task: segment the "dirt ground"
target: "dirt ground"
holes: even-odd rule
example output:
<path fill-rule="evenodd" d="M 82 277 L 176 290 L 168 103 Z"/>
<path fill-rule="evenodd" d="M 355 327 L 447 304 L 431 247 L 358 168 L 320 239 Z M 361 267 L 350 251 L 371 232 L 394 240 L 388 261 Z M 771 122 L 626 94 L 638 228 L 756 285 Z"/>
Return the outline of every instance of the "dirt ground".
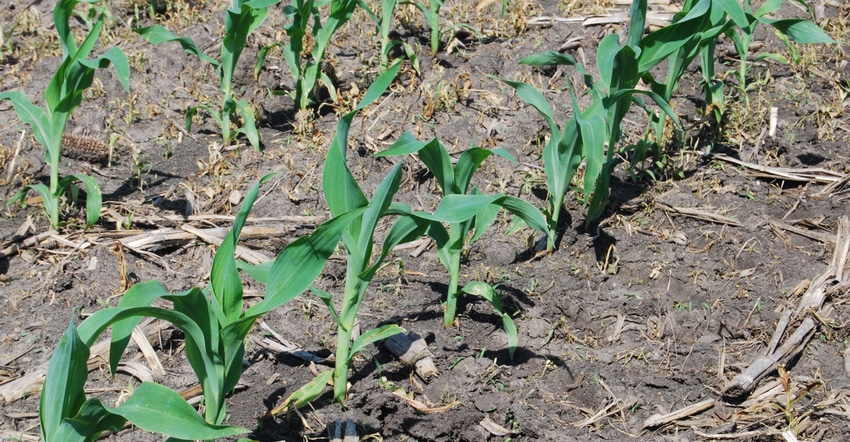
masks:
<path fill-rule="evenodd" d="M 575 195 L 567 196 L 568 218 L 559 249 L 552 255 L 530 260 L 530 231 L 507 235 L 510 218 L 504 215 L 468 253 L 460 282 L 482 280 L 498 285 L 498 291 L 518 327 L 520 348 L 509 358 L 500 319 L 483 299 L 462 298 L 456 326 L 443 327 L 441 302 L 449 281 L 432 248 L 415 257 L 410 249 L 396 251 L 370 288 L 359 319 L 363 330 L 392 322 L 426 338 L 440 376 L 424 382 L 381 345 L 372 346 L 354 361 L 345 408 L 332 402 L 330 391 L 299 413 L 264 420 L 266 413 L 315 376 L 303 360 L 259 345 L 270 334 L 258 329 L 249 336 L 242 385 L 230 397 L 227 423 L 248 427 L 257 441 L 326 440 L 325 426 L 339 418 L 355 421 L 362 440 L 389 441 L 745 440 L 846 440 L 850 435 L 850 365 L 845 364 L 850 316 L 846 284 L 831 288 L 803 349 L 786 363 L 787 378 L 772 369 L 752 393 L 734 399 L 725 393 L 732 380 L 767 351 L 784 311 L 796 309 L 808 284 L 826 271 L 833 258 L 839 218 L 850 213 L 846 181 L 833 186 L 816 176 L 847 177 L 850 172 L 850 68 L 847 61 L 850 5 L 827 1 L 821 24 L 841 45 L 795 46 L 803 61 L 797 66 L 762 61 L 752 69 L 747 103 L 726 74 L 727 114 L 723 132 L 714 136 L 702 110 L 699 67 L 691 68 L 672 104 L 688 129 L 688 144 L 669 148 L 666 166 L 632 179 L 625 163 L 617 168 L 610 205 L 600 224 L 584 229 L 584 209 Z M 340 103 L 324 105 L 313 118 L 295 116 L 291 98 L 269 92 L 293 87 L 281 53 L 272 51 L 256 80 L 252 72 L 258 49 L 282 36 L 284 19 L 278 6 L 250 40 L 234 82 L 259 115 L 264 152 L 245 146 L 223 148 L 213 120 L 199 116 L 189 132 L 183 128 L 184 110 L 204 100 L 217 100 L 217 80 L 211 68 L 173 44 L 153 47 L 128 29 L 157 22 L 218 54 L 225 4 L 176 0 L 154 21 L 139 0 L 113 0 L 103 48 L 118 44 L 131 60 L 131 93 L 125 93 L 111 70 L 100 70 L 67 131 L 115 146 L 109 164 L 93 164 L 67 154 L 61 173 L 85 172 L 98 179 L 105 201 L 100 223 L 85 231 L 79 209 L 66 209 L 64 227 L 0 261 L 0 390 L 43 367 L 69 322 L 118 301 L 126 285 L 156 279 L 175 292 L 206 283 L 215 248 L 208 240 L 190 235 L 131 248 L 125 239 L 165 229 L 229 227 L 243 193 L 260 177 L 273 171 L 279 174 L 262 188 L 249 225 L 274 228 L 279 232 L 240 243 L 270 257 L 330 215 L 321 191 L 321 167 L 338 118 L 376 77 L 378 57 L 374 26 L 360 10 L 330 45 L 329 67 L 340 91 Z M 421 76 L 406 65 L 391 91 L 354 121 L 349 167 L 369 194 L 397 160 L 373 157 L 407 130 L 421 140 L 437 136 L 452 154 L 475 144 L 508 149 L 521 164 L 489 159 L 475 179 L 481 190 L 520 196 L 543 208 L 545 189 L 541 152 L 547 130 L 544 120 L 496 78 L 521 79 L 544 89 L 562 122 L 570 112 L 565 80 L 574 71 L 519 66 L 521 57 L 569 43 L 567 51 L 593 67 L 596 44 L 606 33 L 625 33 L 625 23 L 586 26 L 580 19 L 595 14 L 627 14 L 629 6 L 606 6 L 603 2 L 509 1 L 508 14 L 499 17 L 499 3 L 449 1 L 443 6 L 444 46 L 434 58 L 428 54 L 427 32 L 417 11 L 404 7 L 395 23 L 396 37 L 413 45 L 420 57 Z M 0 90 L 21 89 L 37 103 L 61 56 L 52 21 L 52 1 L 2 7 Z M 47 180 L 44 152 L 7 102 L 0 104 L 0 199 L 6 201 L 26 183 Z M 306 293 L 263 318 L 268 327 L 304 349 L 325 356 L 333 352 L 335 327 L 326 307 Z M 38 439 L 38 388 L 20 397 L 0 396 L 0 435 L 6 440 Z M 153 341 L 166 373 L 155 380 L 182 392 L 198 383 L 181 350 L 182 334 L 167 328 Z M 38 203 L 25 208 L 4 205 L 0 228 L 2 248 L 49 231 L 49 224 Z M 434 210 L 439 192 L 421 163 L 409 156 L 399 198 L 418 208 Z M 112 404 L 139 383 L 138 377 L 123 371 L 111 382 L 105 365 L 94 364 L 88 391 Z M 316 285 L 339 296 L 345 273 L 345 260 L 332 258 Z M 718 72 L 738 69 L 729 39 L 718 45 Z M 752 166 L 824 171 L 798 179 L 773 176 Z M 789 52 L 771 30 L 756 33 L 762 51 Z M 642 136 L 646 117 L 634 112 L 626 120 L 626 139 Z M 129 427 L 108 440 L 162 440 L 157 436 Z M 702 403 L 702 409 L 652 426 L 646 420 Z M 248 302 L 256 302 L 264 287 L 246 276 Z M 580 20 L 533 24 L 540 16 L 574 17 Z M 778 109 L 776 135 L 767 134 L 771 107 Z M 786 3 L 779 15 L 803 17 L 801 9 Z M 749 168 L 705 153 L 711 152 L 749 163 Z M 656 12 L 677 6 L 651 5 Z"/>

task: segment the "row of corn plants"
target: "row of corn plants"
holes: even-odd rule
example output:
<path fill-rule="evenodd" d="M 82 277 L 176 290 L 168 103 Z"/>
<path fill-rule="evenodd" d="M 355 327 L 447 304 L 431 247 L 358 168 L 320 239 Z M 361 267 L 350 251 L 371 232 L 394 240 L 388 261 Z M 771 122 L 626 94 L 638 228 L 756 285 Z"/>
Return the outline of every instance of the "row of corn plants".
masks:
<path fill-rule="evenodd" d="M 32 128 L 36 140 L 46 149 L 46 156 L 50 171 L 49 185 L 38 183 L 26 187 L 11 201 L 26 202 L 28 190 L 35 190 L 39 195 L 52 227 L 60 226 L 61 203 L 69 197 L 75 203 L 80 195 L 74 182 L 81 181 L 86 189 L 86 225 L 90 226 L 98 221 L 102 202 L 99 186 L 94 178 L 84 174 L 59 177 L 62 137 L 71 112 L 81 103 L 83 93 L 93 82 L 95 70 L 113 65 L 120 82 L 129 91 L 129 63 L 120 48 L 114 47 L 96 59 L 88 59 L 104 26 L 104 17 L 109 15 L 102 5 L 91 9 L 89 14 L 97 19 L 88 21 L 89 34 L 79 46 L 72 35 L 69 21 L 79 3 L 96 5 L 100 0 L 59 0 L 54 10 L 54 22 L 63 51 L 63 61 L 44 93 L 45 109 L 37 107 L 20 91 L 0 92 L 0 100 L 10 100 L 21 120 Z M 327 89 L 332 100 L 336 101 L 337 94 L 332 80 L 322 69 L 326 53 L 333 36 L 351 17 L 357 7 L 362 7 L 375 22 L 381 41 L 381 69 L 387 69 L 392 49 L 400 45 L 418 72 L 418 57 L 408 43 L 388 38 L 397 0 L 382 0 L 380 18 L 363 1 L 347 0 L 296 0 L 283 8 L 288 24 L 284 27 L 289 41 L 275 43 L 261 49 L 255 64 L 255 76 L 260 73 L 269 49 L 280 47 L 295 82 L 294 90 L 290 93 L 298 110 L 317 104 L 317 88 L 320 82 Z M 193 118 L 200 111 L 210 116 L 220 128 L 224 145 L 232 143 L 242 134 L 255 149 L 262 148 L 253 107 L 234 90 L 233 74 L 249 37 L 267 18 L 269 8 L 278 4 L 281 0 L 235 0 L 225 13 L 224 35 L 218 59 L 203 52 L 191 38 L 176 35 L 158 24 L 133 30 L 151 44 L 177 43 L 187 52 L 210 64 L 217 74 L 221 96 L 220 104 L 201 103 L 186 110 L 185 129 L 191 130 Z M 413 2 L 400 3 L 414 5 L 422 11 L 431 29 L 431 52 L 436 53 L 439 43 L 439 11 L 442 1 L 431 0 L 429 7 Z M 150 9 L 152 17 L 162 8 L 153 0 Z M 329 16 L 322 21 L 320 8 L 329 6 Z"/>
<path fill-rule="evenodd" d="M 549 232 L 546 249 L 555 250 L 555 236 L 566 193 L 580 164 L 585 164 L 583 181 L 578 188 L 587 211 L 585 225 L 595 222 L 603 213 L 608 201 L 611 177 L 620 157 L 631 158 L 631 171 L 651 157 L 657 166 L 661 166 L 666 157 L 663 150 L 666 144 L 666 121 L 672 121 L 679 145 L 683 144 L 683 130 L 670 103 L 682 77 L 693 60 L 699 55 L 701 60 L 706 101 L 719 122 L 722 118 L 723 102 L 722 84 L 714 76 L 714 50 L 719 37 L 726 34 L 733 40 L 741 58 L 737 78 L 744 92 L 747 69 L 746 56 L 755 26 L 760 23 L 772 26 L 783 39 L 806 43 L 835 43 L 822 29 L 804 19 L 769 19 L 766 15 L 777 10 L 782 0 L 770 0 L 754 13 L 746 0 L 743 6 L 736 0 L 687 0 L 668 26 L 644 35 L 647 0 L 632 2 L 629 30 L 624 46 L 620 44 L 618 35 L 610 34 L 600 41 L 596 56 L 599 79 L 595 80 L 572 56 L 551 51 L 542 52 L 523 58 L 519 63 L 534 66 L 564 65 L 573 67 L 582 79 L 590 99 L 590 105 L 584 108 L 579 105 L 575 86 L 567 79 L 573 112 L 566 123 L 559 125 L 550 105 L 539 90 L 525 83 L 508 80 L 502 80 L 515 89 L 519 98 L 536 109 L 549 125 L 551 133 L 543 152 L 549 197 L 546 211 Z M 650 124 L 643 138 L 635 144 L 621 146 L 623 120 L 633 105 L 645 111 Z M 652 69 L 663 62 L 667 63 L 666 77 L 662 82 L 655 79 Z M 649 90 L 637 87 L 640 80 L 650 86 Z M 649 106 L 644 98 L 648 98 L 657 105 L 657 110 Z M 781 59 L 773 54 L 764 54 L 761 58 Z"/>
<path fill-rule="evenodd" d="M 375 275 L 395 247 L 427 235 L 433 239 L 449 280 L 445 295 L 444 322 L 448 327 L 456 320 L 458 299 L 463 293 L 486 299 L 502 320 L 511 357 L 518 345 L 518 330 L 493 287 L 479 280 L 460 285 L 460 265 L 466 249 L 482 237 L 503 209 L 547 237 L 547 248 L 552 251 L 563 201 L 581 161 L 586 167 L 581 192 L 589 223 L 603 213 L 617 156 L 662 143 L 665 118 L 682 130 L 669 101 L 684 70 L 697 55 L 713 64 L 713 42 L 721 35 L 752 32 L 755 23 L 769 23 L 789 39 L 806 42 L 829 41 L 823 31 L 805 20 L 774 20 L 766 18 L 774 4 L 755 13 L 734 1 L 688 0 L 671 25 L 644 36 L 645 0 L 632 3 L 632 19 L 625 45 L 614 34 L 601 40 L 597 53 L 597 80 L 571 56 L 549 51 L 525 57 L 521 63 L 533 66 L 569 65 L 580 74 L 591 103 L 582 109 L 575 85 L 567 84 L 574 114 L 561 126 L 541 91 L 525 83 L 505 80 L 522 99 L 542 114 L 552 132 L 543 152 L 550 197 L 543 212 L 520 198 L 499 194 L 485 194 L 471 185 L 476 170 L 493 154 L 515 162 L 505 150 L 470 147 L 454 162 L 438 139 L 422 141 L 407 133 L 379 156 L 399 159 L 369 198 L 351 173 L 347 164 L 349 127 L 359 112 L 380 98 L 397 76 L 402 61 L 389 63 L 351 112 L 341 116 L 324 165 L 322 187 L 332 218 L 284 248 L 273 262 L 254 267 L 233 258 L 239 235 L 265 177 L 249 190 L 232 228 L 214 257 L 209 285 L 171 294 L 157 281 L 139 283 L 126 292 L 118 306 L 99 310 L 77 325 L 72 322 L 52 355 L 40 402 L 41 433 L 44 441 L 89 441 L 129 423 L 176 440 L 207 440 L 247 433 L 248 429 L 226 425 L 226 398 L 241 377 L 246 336 L 258 318 L 309 290 L 328 307 L 337 329 L 335 364 L 294 394 L 293 406 L 303 405 L 317 398 L 330 382 L 335 400 L 343 404 L 347 394 L 349 365 L 358 352 L 370 345 L 404 330 L 391 323 L 353 337 L 357 317 Z M 19 92 L 0 93 L 0 99 L 11 100 L 22 121 L 30 125 L 51 159 L 51 187 L 35 185 L 54 224 L 58 222 L 58 199 L 72 191 L 74 178 L 83 181 L 87 187 L 90 225 L 100 203 L 95 181 L 78 176 L 58 179 L 60 138 L 69 114 L 80 102 L 83 90 L 91 85 L 94 70 L 113 64 L 125 87 L 129 70 L 125 57 L 116 47 L 95 60 L 88 60 L 103 21 L 101 13 L 84 42 L 78 48 L 67 22 L 78 0 L 60 0 L 53 15 L 63 46 L 63 63 L 45 92 L 46 111 L 33 105 Z M 126 401 L 112 408 L 85 394 L 89 348 L 108 328 L 112 328 L 109 367 L 113 374 L 135 327 L 144 316 L 167 320 L 186 334 L 186 356 L 200 383 L 205 400 L 201 415 L 174 391 L 158 384 L 142 383 Z M 225 41 L 219 61 L 205 54 L 190 40 L 155 26 L 136 31 L 153 44 L 173 41 L 212 64 L 219 73 L 223 99 L 221 109 L 202 105 L 222 126 L 223 135 L 228 133 L 233 112 L 242 116 L 245 126 L 237 130 L 253 140 L 248 104 L 232 95 L 232 73 L 249 33 L 258 27 L 276 0 L 236 1 L 227 13 Z M 442 195 L 434 212 L 416 211 L 397 199 L 405 156 L 414 155 L 431 171 Z M 336 295 L 313 286 L 329 257 L 341 244 L 346 256 L 347 271 L 342 292 Z M 653 125 L 640 145 L 620 146 L 623 120 L 633 104 L 644 110 Z M 331 16 L 323 25 L 315 20 L 314 37 L 326 39 L 321 52 L 325 52 L 330 35 L 350 17 L 352 7 L 344 2 L 331 2 Z M 242 272 L 266 286 L 263 300 L 246 310 L 243 303 Z M 286 10 L 294 17 L 318 20 L 317 8 L 327 3 L 297 2 Z M 664 83 L 654 81 L 649 69 L 666 60 L 669 70 Z M 393 221 L 383 238 L 377 238 L 378 224 L 386 217 Z M 299 21 L 298 28 L 286 32 L 303 37 L 308 27 Z M 713 77 L 705 72 L 707 92 L 716 90 Z M 637 88 L 639 79 L 651 84 L 651 91 Z M 321 70 L 308 67 L 310 79 Z M 688 30 L 701 29 L 696 36 L 686 36 Z M 159 299 L 171 307 L 153 307 Z M 649 98 L 661 112 L 655 111 L 644 99 Z"/>

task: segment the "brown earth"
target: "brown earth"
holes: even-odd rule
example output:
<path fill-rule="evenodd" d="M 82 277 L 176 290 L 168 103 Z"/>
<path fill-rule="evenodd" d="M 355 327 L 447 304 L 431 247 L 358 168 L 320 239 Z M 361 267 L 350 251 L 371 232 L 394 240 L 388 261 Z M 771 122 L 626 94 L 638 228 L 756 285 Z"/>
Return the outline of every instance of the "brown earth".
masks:
<path fill-rule="evenodd" d="M 848 334 L 847 285 L 831 290 L 808 345 L 786 365 L 791 396 L 786 397 L 775 369 L 758 384 L 772 391 L 735 400 L 721 395 L 733 379 L 766 351 L 783 311 L 800 304 L 801 284 L 822 274 L 832 259 L 838 219 L 850 212 L 847 188 L 826 189 L 825 183 L 759 177 L 750 169 L 703 155 L 712 140 L 715 151 L 762 166 L 828 169 L 846 177 L 848 166 L 850 68 L 846 60 L 849 8 L 828 2 L 822 24 L 842 45 L 800 47 L 801 65 L 760 64 L 753 68 L 747 107 L 727 75 L 727 122 L 721 136 L 713 138 L 702 116 L 698 68 L 691 69 L 673 103 L 692 136 L 687 146 L 671 146 L 665 167 L 633 181 L 624 165 L 615 172 L 612 203 L 598 228 L 584 229 L 583 209 L 574 194 L 567 197 L 568 221 L 557 253 L 528 260 L 528 232 L 506 236 L 509 218 L 503 217 L 469 252 L 461 281 L 482 280 L 495 284 L 519 329 L 520 348 L 510 360 L 500 319 L 483 300 L 462 298 L 457 326 L 443 327 L 441 303 L 448 279 L 432 248 L 417 258 L 398 250 L 370 287 L 360 318 L 363 330 L 393 322 L 426 338 L 440 375 L 426 383 L 379 344 L 368 349 L 353 364 L 350 393 L 344 408 L 332 402 L 329 392 L 296 415 L 260 418 L 314 376 L 303 360 L 261 348 L 259 328 L 249 336 L 242 387 L 230 397 L 228 423 L 253 429 L 252 438 L 262 441 L 325 440 L 324 427 L 339 417 L 355 421 L 363 440 L 411 441 L 500 440 L 704 440 L 723 437 L 757 441 L 783 440 L 783 430 L 806 440 L 845 440 L 850 434 L 850 378 L 844 361 Z M 268 93 L 293 85 L 281 56 L 272 52 L 257 80 L 251 75 L 258 48 L 279 34 L 284 22 L 278 6 L 249 43 L 235 81 L 261 117 L 264 153 L 245 146 L 223 149 L 212 119 L 197 119 L 190 133 L 183 130 L 183 111 L 203 100 L 216 100 L 218 88 L 213 70 L 173 45 L 153 47 L 127 29 L 153 23 L 143 1 L 113 0 L 105 45 L 119 44 L 132 63 L 129 96 L 109 70 L 100 71 L 68 130 L 115 144 L 108 166 L 66 157 L 61 173 L 84 171 L 98 178 L 106 204 L 100 223 L 85 232 L 77 208 L 66 211 L 67 224 L 51 239 L 0 260 L 0 389 L 45 364 L 70 320 L 117 302 L 124 284 L 157 279 L 173 292 L 205 284 L 215 247 L 197 238 L 157 243 L 143 252 L 120 246 L 119 239 L 164 228 L 230 226 L 207 215 L 234 215 L 233 191 L 245 192 L 262 174 L 280 173 L 262 188 L 252 216 L 280 219 L 256 223 L 282 230 L 282 235 L 242 242 L 270 257 L 329 215 L 320 189 L 321 168 L 338 116 L 376 75 L 377 51 L 373 28 L 362 10 L 336 35 L 329 58 L 343 99 L 314 118 L 296 118 L 289 98 Z M 516 64 L 521 57 L 576 39 L 571 53 L 593 66 L 596 42 L 609 32 L 625 32 L 625 25 L 584 26 L 579 22 L 526 27 L 527 19 L 545 15 L 576 17 L 605 12 L 627 13 L 627 6 L 606 8 L 587 2 L 510 2 L 508 16 L 499 19 L 497 3 L 479 10 L 457 0 L 444 5 L 445 25 L 470 24 L 479 34 L 457 26 L 449 45 L 433 58 L 428 55 L 427 32 L 416 12 L 399 12 L 398 36 L 416 47 L 423 69 L 420 77 L 407 66 L 390 93 L 355 121 L 350 168 L 369 194 L 394 162 L 372 156 L 407 130 L 422 139 L 438 136 L 450 152 L 459 152 L 473 144 L 505 147 L 521 162 L 517 167 L 499 158 L 485 163 L 475 183 L 486 191 L 522 196 L 542 208 L 545 182 L 540 158 L 546 122 L 495 78 L 522 79 L 543 88 L 563 122 L 569 110 L 564 71 L 533 69 Z M 0 13 L 4 34 L 1 90 L 20 89 L 37 102 L 60 58 L 52 23 L 52 2 L 7 5 Z M 8 104 L 0 104 L 0 198 L 7 201 L 25 183 L 48 179 L 42 151 Z M 263 319 L 279 335 L 324 356 L 332 353 L 335 327 L 324 304 L 306 293 Z M 217 54 L 224 3 L 175 2 L 155 20 Z M 180 391 L 197 383 L 181 350 L 182 335 L 166 330 L 154 344 L 167 373 L 157 380 Z M 37 393 L 3 404 L 0 433 L 7 440 L 29 440 L 38 435 Z M 8 205 L 0 222 L 0 238 L 6 245 L 50 230 L 37 203 L 25 209 Z M 405 158 L 406 177 L 399 198 L 423 209 L 434 209 L 439 193 L 417 159 Z M 113 402 L 140 380 L 123 372 L 110 382 L 105 366 L 90 373 L 90 393 Z M 344 261 L 331 259 L 317 285 L 338 295 L 342 288 Z M 646 419 L 714 399 L 705 411 L 644 429 Z M 635 112 L 626 123 L 627 138 L 641 137 L 647 121 Z M 132 427 L 108 438 L 112 440 L 161 440 Z M 772 32 L 756 33 L 766 50 L 788 53 Z M 778 129 L 774 137 L 765 135 L 771 106 L 778 109 Z M 736 59 L 723 55 L 717 60 L 720 73 L 737 68 Z M 804 16 L 798 8 L 785 4 L 782 16 Z M 417 411 L 398 391 L 426 405 Z M 677 213 L 676 208 L 698 209 L 703 216 Z M 263 289 L 246 277 L 249 295 Z M 198 217 L 183 216 L 190 200 Z M 724 55 L 732 43 L 723 40 L 717 52 Z"/>

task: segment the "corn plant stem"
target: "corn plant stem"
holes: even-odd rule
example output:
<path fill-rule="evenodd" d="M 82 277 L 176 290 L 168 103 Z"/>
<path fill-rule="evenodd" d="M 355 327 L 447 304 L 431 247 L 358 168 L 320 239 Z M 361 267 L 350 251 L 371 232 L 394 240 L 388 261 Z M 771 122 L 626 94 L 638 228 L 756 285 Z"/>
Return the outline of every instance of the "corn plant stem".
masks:
<path fill-rule="evenodd" d="M 69 116 L 67 112 L 54 112 L 50 115 L 51 125 L 55 128 L 47 141 L 49 145 L 45 146 L 47 153 L 50 170 L 49 192 L 54 201 L 43 201 L 44 206 L 47 210 L 50 220 L 51 226 L 55 228 L 59 225 L 58 195 L 59 185 L 59 167 L 61 159 L 61 148 L 62 138 Z"/>
<path fill-rule="evenodd" d="M 352 339 L 352 332 L 354 328 L 358 311 L 369 282 L 361 279 L 358 275 L 364 266 L 358 266 L 355 258 L 349 255 L 349 261 L 342 305 L 339 314 L 337 344 L 335 359 L 334 380 L 334 400 L 343 404 L 346 394 L 348 379 L 348 372 L 351 358 L 354 356 L 350 354 Z"/>
<path fill-rule="evenodd" d="M 449 269 L 450 277 L 444 315 L 444 323 L 447 328 L 454 323 L 456 317 L 457 303 L 459 295 L 458 288 L 459 284 L 460 260 L 461 254 L 459 250 L 458 252 L 449 252 Z"/>

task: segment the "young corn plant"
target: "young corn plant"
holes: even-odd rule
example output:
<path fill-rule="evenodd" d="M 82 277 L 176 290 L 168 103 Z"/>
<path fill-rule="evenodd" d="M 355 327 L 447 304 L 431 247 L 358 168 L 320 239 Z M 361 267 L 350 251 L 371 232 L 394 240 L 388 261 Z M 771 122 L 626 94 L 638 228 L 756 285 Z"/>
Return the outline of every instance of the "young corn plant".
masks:
<path fill-rule="evenodd" d="M 771 19 L 766 16 L 777 11 L 782 4 L 782 0 L 769 0 L 762 4 L 760 8 L 754 12 L 751 8 L 750 0 L 745 0 L 743 7 L 737 2 L 732 2 L 740 15 L 745 15 L 745 20 L 735 20 L 735 27 L 725 31 L 726 35 L 732 40 L 739 59 L 739 67 L 735 73 L 745 104 L 749 104 L 747 94 L 748 90 L 747 77 L 751 68 L 756 62 L 767 59 L 786 64 L 790 63 L 788 57 L 775 53 L 759 53 L 751 63 L 747 59 L 757 26 L 761 24 L 773 27 L 778 37 L 783 40 L 793 53 L 793 48 L 788 41 L 800 43 L 836 43 L 822 29 L 815 24 L 804 19 Z M 810 7 L 805 1 L 795 0 L 809 11 Z"/>
<path fill-rule="evenodd" d="M 311 234 L 289 244 L 273 262 L 266 266 L 250 267 L 250 274 L 266 282 L 264 299 L 243 311 L 243 289 L 238 265 L 233 256 L 239 235 L 262 182 L 268 180 L 268 175 L 249 190 L 231 231 L 223 241 L 213 261 L 209 286 L 205 289 L 195 288 L 172 295 L 158 282 L 154 281 L 134 285 L 126 292 L 118 306 L 97 311 L 78 326 L 71 325 L 61 340 L 50 361 L 40 403 L 42 438 L 46 441 L 94 441 L 102 431 L 119 429 L 128 421 L 142 429 L 182 440 L 207 440 L 249 432 L 245 429 L 222 424 L 226 416 L 226 395 L 232 391 L 241 377 L 245 338 L 259 317 L 299 295 L 311 285 L 338 244 L 344 228 L 354 217 L 346 215 L 322 224 Z M 109 326 L 113 327 L 109 363 L 113 374 L 133 331 L 142 317 L 156 317 L 170 322 L 186 334 L 185 350 L 187 358 L 200 383 L 204 399 L 204 415 L 200 415 L 175 391 L 153 383 L 143 382 L 127 401 L 114 408 L 105 406 L 96 398 L 86 398 L 84 388 L 88 372 L 86 365 L 90 347 Z M 158 298 L 172 303 L 172 308 L 151 307 Z"/>
<path fill-rule="evenodd" d="M 54 22 L 63 52 L 62 62 L 44 92 L 45 109 L 35 106 L 21 91 L 11 91 L 0 93 L 0 100 L 10 99 L 19 118 L 31 128 L 36 139 L 46 149 L 46 161 L 50 168 L 49 186 L 39 183 L 27 186 L 14 196 L 10 202 L 25 202 L 28 190 L 34 190 L 39 194 L 52 227 L 57 227 L 60 222 L 60 205 L 63 198 L 69 194 L 75 199 L 78 192 L 73 183 L 80 181 L 86 186 L 86 224 L 91 227 L 99 218 L 102 201 L 100 189 L 94 178 L 84 174 L 76 174 L 60 178 L 59 172 L 63 134 L 70 115 L 81 102 L 84 91 L 92 85 L 95 71 L 113 65 L 119 81 L 129 92 L 129 64 L 125 55 L 119 48 L 113 47 L 98 58 L 88 59 L 96 43 L 104 24 L 103 7 L 98 7 L 98 19 L 93 23 L 90 31 L 79 47 L 72 33 L 69 22 L 73 14 L 74 8 L 81 0 L 60 0 L 54 8 Z M 98 0 L 82 0 L 86 3 L 96 4 Z"/>
<path fill-rule="evenodd" d="M 219 78 L 219 86 L 222 93 L 221 105 L 217 107 L 208 102 L 187 109 L 185 122 L 187 130 L 191 129 L 193 116 L 200 110 L 207 112 L 221 128 L 223 143 L 227 145 L 231 144 L 239 134 L 244 134 L 254 149 L 260 149 L 260 138 L 253 111 L 249 103 L 243 99 L 236 99 L 233 89 L 233 75 L 240 56 L 245 47 L 248 35 L 261 25 L 266 19 L 269 7 L 276 4 L 281 0 L 234 0 L 233 6 L 226 11 L 225 24 L 225 33 L 221 46 L 220 61 L 202 52 L 190 38 L 177 36 L 158 24 L 133 30 L 153 45 L 169 42 L 178 42 L 186 52 L 197 56 L 214 67 Z M 234 116 L 241 116 L 242 124 L 234 131 L 231 126 Z"/>
<path fill-rule="evenodd" d="M 291 4 L 286 6 L 283 11 L 290 22 L 284 29 L 289 39 L 289 44 L 279 42 L 262 48 L 255 69 L 255 75 L 261 69 L 268 51 L 274 47 L 280 47 L 295 83 L 294 90 L 291 95 L 298 110 L 303 110 L 316 102 L 317 87 L 319 80 L 326 87 L 332 100 L 336 101 L 337 97 L 336 90 L 331 79 L 322 69 L 326 52 L 334 33 L 349 20 L 360 1 L 356 0 L 294 0 Z M 330 12 L 323 24 L 320 13 L 320 8 L 329 4 Z"/>
<path fill-rule="evenodd" d="M 346 396 L 349 365 L 356 353 L 372 343 L 402 332 L 401 328 L 394 324 L 389 324 L 364 333 L 352 341 L 352 336 L 359 309 L 365 297 L 368 286 L 384 260 L 395 246 L 412 240 L 422 235 L 427 227 L 426 223 L 411 217 L 399 217 L 386 235 L 381 253 L 373 260 L 374 237 L 377 224 L 381 218 L 390 214 L 390 206 L 401 182 L 401 163 L 394 167 L 377 188 L 369 201 L 345 164 L 348 147 L 348 132 L 353 119 L 359 111 L 381 96 L 395 77 L 401 65 L 397 61 L 371 85 L 357 107 L 339 120 L 337 127 L 337 132 L 331 143 L 323 171 L 323 188 L 326 200 L 334 219 L 355 214 L 353 219 L 345 226 L 342 236 L 347 258 L 347 268 L 343 296 L 339 309 L 334 306 L 332 294 L 315 288 L 311 289 L 328 307 L 337 325 L 337 343 L 333 375 L 334 399 L 342 404 Z"/>
<path fill-rule="evenodd" d="M 420 69 L 417 55 L 411 46 L 402 40 L 390 40 L 390 32 L 395 9 L 398 4 L 398 0 L 381 0 L 381 14 L 380 19 L 365 3 L 361 4 L 366 11 L 375 22 L 378 33 L 381 39 L 380 54 L 380 63 L 381 69 L 386 69 L 390 63 L 390 55 L 395 48 L 400 46 L 404 52 L 405 56 L 410 60 L 415 71 L 420 74 Z"/>
<path fill-rule="evenodd" d="M 647 96 L 680 127 L 677 119 L 667 101 L 656 93 L 635 88 L 641 76 L 638 66 L 638 55 L 642 54 L 639 43 L 644 24 L 640 21 L 631 25 L 626 45 L 621 46 L 615 34 L 608 35 L 601 41 L 597 50 L 597 63 L 600 79 L 596 82 L 572 56 L 551 51 L 531 55 L 522 59 L 519 63 L 533 66 L 562 65 L 573 66 L 583 78 L 584 84 L 588 87 L 592 101 L 590 106 L 584 110 L 580 109 L 571 82 L 569 86 L 573 110 L 573 115 L 561 130 L 556 123 L 551 106 L 537 89 L 525 83 L 503 80 L 517 90 L 518 97 L 539 111 L 547 122 L 552 132 L 543 152 L 544 164 L 550 196 L 546 213 L 550 233 L 546 249 L 550 251 L 555 247 L 554 240 L 563 199 L 577 167 L 583 158 L 586 166 L 581 190 L 583 203 L 587 206 L 586 226 L 600 217 L 607 203 L 611 177 L 622 132 L 622 121 L 633 103 L 645 109 L 645 104 L 640 95 Z"/>
<path fill-rule="evenodd" d="M 459 156 L 456 165 L 452 165 L 452 158 L 436 137 L 428 142 L 420 142 L 411 134 L 405 133 L 390 148 L 376 155 L 380 157 L 416 154 L 434 176 L 443 194 L 443 202 L 433 216 L 418 214 L 431 220 L 428 233 L 435 240 L 440 261 L 447 269 L 450 277 L 444 313 L 444 321 L 446 328 L 455 322 L 458 299 L 461 293 L 480 295 L 490 302 L 501 317 L 508 335 L 509 351 L 512 356 L 517 344 L 516 328 L 511 319 L 504 311 L 495 291 L 482 286 L 483 282 L 472 283 L 459 290 L 460 267 L 462 258 L 471 245 L 483 235 L 493 222 L 501 209 L 507 210 L 518 216 L 528 225 L 544 234 L 548 233 L 547 223 L 540 211 L 526 201 L 506 195 L 481 195 L 476 187 L 470 190 L 471 178 L 480 166 L 492 153 L 516 163 L 514 158 L 504 149 L 490 150 L 473 146 Z M 448 230 L 443 226 L 443 221 L 448 221 Z"/>

